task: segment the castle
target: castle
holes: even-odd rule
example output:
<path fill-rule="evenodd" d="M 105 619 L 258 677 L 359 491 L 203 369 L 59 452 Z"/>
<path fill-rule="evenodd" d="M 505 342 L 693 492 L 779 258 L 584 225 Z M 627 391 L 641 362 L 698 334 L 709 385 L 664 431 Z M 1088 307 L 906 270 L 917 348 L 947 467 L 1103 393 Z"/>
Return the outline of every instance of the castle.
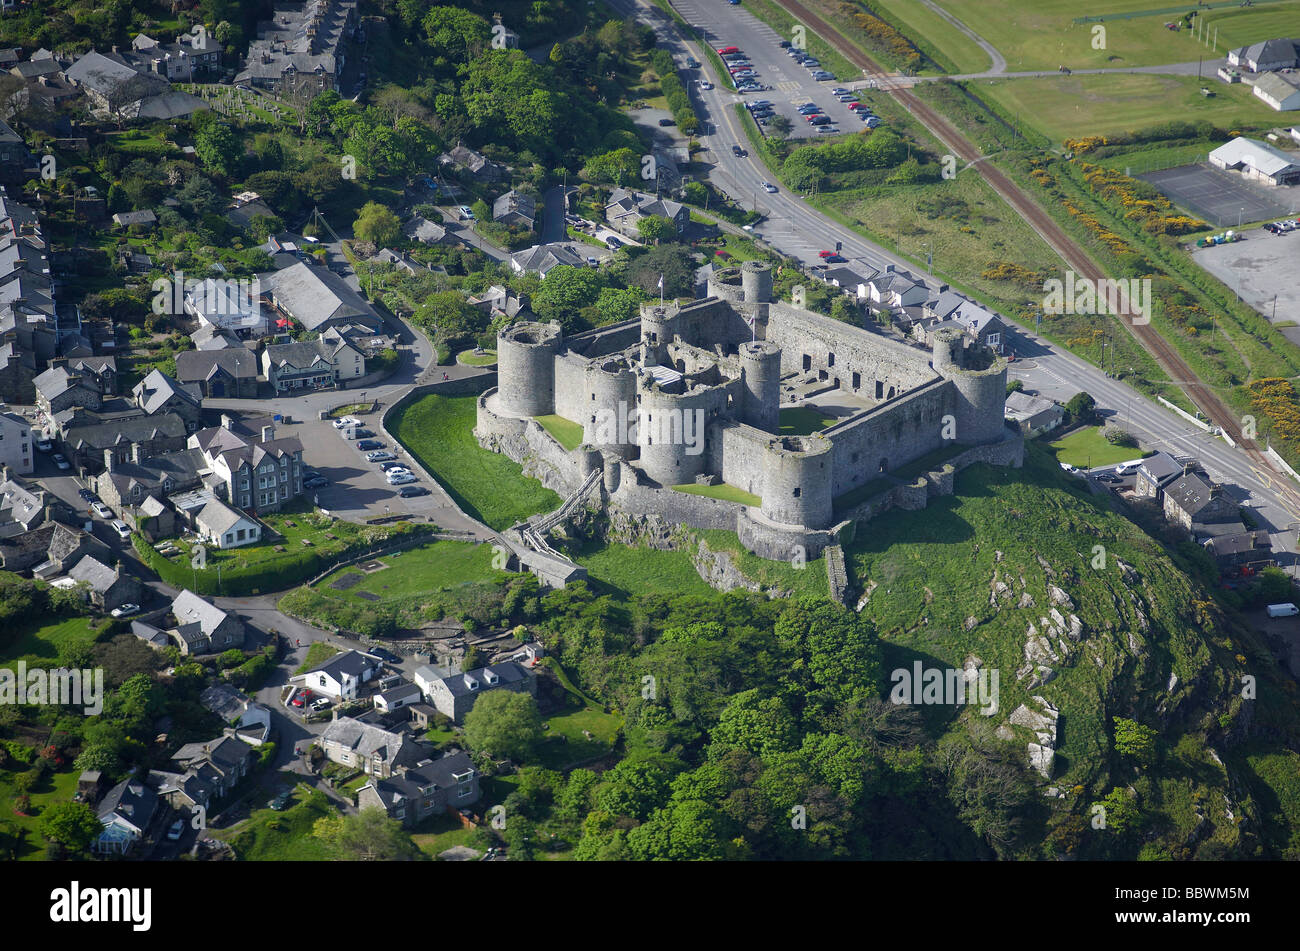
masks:
<path fill-rule="evenodd" d="M 602 504 L 635 515 L 659 515 L 671 524 L 735 530 L 746 548 L 767 559 L 790 560 L 794 552 L 814 557 L 854 525 L 890 505 L 920 509 L 931 495 L 952 492 L 952 472 L 975 461 L 1020 466 L 1023 456 L 1022 438 L 1003 422 L 1007 364 L 988 349 L 953 331 L 939 332 L 929 350 L 816 314 L 801 306 L 802 288 L 795 288 L 795 305 L 772 301 L 772 272 L 766 264 L 748 261 L 742 268 L 717 271 L 708 281 L 706 297 L 683 306 L 672 302 L 643 304 L 640 317 L 565 338 L 556 323 L 524 322 L 498 334 L 498 385 L 479 396 L 475 434 L 480 444 L 525 465 L 525 472 L 567 496 L 600 491 Z M 781 435 L 781 410 L 803 406 L 831 423 L 810 435 Z M 582 426 L 582 444 L 569 451 L 534 418 L 554 415 Z M 939 457 L 944 461 L 925 477 L 896 478 L 894 472 Z M 708 491 L 721 482 L 732 489 Z"/>

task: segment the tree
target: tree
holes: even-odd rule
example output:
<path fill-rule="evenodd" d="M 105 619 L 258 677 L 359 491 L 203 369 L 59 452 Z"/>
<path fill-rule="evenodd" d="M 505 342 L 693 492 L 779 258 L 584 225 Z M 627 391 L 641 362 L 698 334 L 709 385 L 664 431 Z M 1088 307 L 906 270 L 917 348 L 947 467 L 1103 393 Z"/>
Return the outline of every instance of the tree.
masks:
<path fill-rule="evenodd" d="M 638 180 L 641 172 L 641 155 L 631 148 L 624 147 L 603 153 L 592 158 L 581 171 L 582 177 L 591 181 L 620 185 Z"/>
<path fill-rule="evenodd" d="M 532 300 L 532 308 L 540 316 L 547 320 L 559 320 L 566 330 L 574 325 L 580 309 L 595 304 L 603 284 L 603 279 L 598 272 L 589 268 L 560 265 L 550 270 Z"/>
<path fill-rule="evenodd" d="M 70 852 L 79 853 L 87 851 L 92 843 L 103 831 L 103 827 L 95 813 L 86 803 L 63 801 L 52 803 L 43 810 L 39 824 L 40 833 L 48 839 L 58 842 Z"/>
<path fill-rule="evenodd" d="M 465 739 L 472 750 L 506 757 L 519 761 L 526 761 L 534 755 L 543 738 L 542 722 L 535 700 L 530 694 L 498 689 L 479 696 L 465 720 Z"/>
<path fill-rule="evenodd" d="M 639 219 L 637 223 L 638 233 L 642 240 L 656 243 L 676 239 L 678 235 L 674 222 L 667 217 L 654 215 L 649 215 Z"/>
<path fill-rule="evenodd" d="M 1066 411 L 1070 419 L 1080 422 L 1089 422 L 1093 417 L 1096 405 L 1095 400 L 1090 394 L 1081 391 L 1073 396 L 1066 404 Z"/>
<path fill-rule="evenodd" d="M 659 294 L 658 282 L 662 274 L 664 285 L 664 293 L 668 298 L 690 294 L 693 287 L 695 267 L 688 250 L 678 243 L 673 242 L 657 246 L 637 256 L 629 266 L 627 276 L 629 285 L 635 285 L 656 298 Z"/>
<path fill-rule="evenodd" d="M 1007 396 L 1014 392 L 1018 392 L 1023 391 L 1024 387 L 1023 381 L 1019 379 L 1013 379 L 1007 383 L 1006 390 Z"/>
<path fill-rule="evenodd" d="M 243 157 L 243 145 L 232 130 L 223 122 L 214 118 L 202 123 L 195 134 L 195 151 L 205 167 L 224 177 L 231 177 L 238 169 Z"/>
<path fill-rule="evenodd" d="M 418 852 L 399 820 L 390 819 L 382 808 L 371 807 L 346 816 L 326 816 L 317 820 L 312 829 L 312 836 L 325 842 L 346 860 L 372 861 L 401 861 L 414 859 Z"/>
<path fill-rule="evenodd" d="M 398 242 L 401 237 L 401 222 L 391 210 L 373 201 L 367 203 L 362 207 L 354 224 L 354 234 L 361 240 L 366 241 L 378 247 L 382 247 Z"/>
<path fill-rule="evenodd" d="M 1115 716 L 1113 720 L 1114 728 L 1114 749 L 1121 755 L 1132 759 L 1135 763 L 1144 768 L 1151 766 L 1155 761 L 1157 731 L 1153 728 L 1126 718 Z"/>

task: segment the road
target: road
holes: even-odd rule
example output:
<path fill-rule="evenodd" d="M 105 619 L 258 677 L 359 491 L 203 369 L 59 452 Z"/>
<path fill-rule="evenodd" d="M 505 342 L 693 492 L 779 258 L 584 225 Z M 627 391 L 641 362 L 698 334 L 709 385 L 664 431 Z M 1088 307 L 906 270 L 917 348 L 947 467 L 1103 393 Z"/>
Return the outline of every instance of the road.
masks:
<path fill-rule="evenodd" d="M 1274 551 L 1293 573 L 1300 514 L 1296 490 L 1269 465 L 1200 431 L 1135 389 L 1107 375 L 1101 369 L 1027 332 L 1020 332 L 1015 343 L 1016 353 L 1035 364 L 1029 369 L 1012 368 L 1012 377 L 1023 375 L 1028 385 L 1061 400 L 1081 390 L 1091 393 L 1102 412 L 1126 421 L 1142 444 L 1196 456 L 1213 478 L 1237 485 L 1243 504 L 1251 506 L 1274 535 Z M 766 220 L 755 226 L 755 233 L 781 252 L 808 264 L 818 262 L 817 252 L 842 241 L 844 256 L 854 263 L 879 270 L 890 264 L 926 277 L 933 285 L 942 281 L 818 212 L 796 194 L 755 195 L 755 184 L 775 176 L 755 155 L 733 156 L 731 145 L 750 146 L 733 106 L 744 99 L 733 90 L 723 89 L 724 79 L 713 75 L 713 91 L 692 90 L 705 134 L 699 137 L 708 150 L 701 159 L 711 164 L 710 181 L 741 203 L 765 213 Z M 771 76 L 786 60 L 778 34 L 740 6 L 714 5 L 701 0 L 678 0 L 674 5 L 687 22 L 705 31 L 704 37 L 714 43 L 740 46 L 762 76 Z M 700 45 L 683 37 L 672 19 L 657 7 L 631 0 L 608 0 L 610 6 L 625 16 L 634 15 L 652 27 L 660 41 L 684 67 L 687 56 L 708 63 Z M 1230 433 L 1236 431 L 1236 420 L 1228 420 Z M 1191 379 L 1189 375 L 1170 374 L 1172 379 Z"/>

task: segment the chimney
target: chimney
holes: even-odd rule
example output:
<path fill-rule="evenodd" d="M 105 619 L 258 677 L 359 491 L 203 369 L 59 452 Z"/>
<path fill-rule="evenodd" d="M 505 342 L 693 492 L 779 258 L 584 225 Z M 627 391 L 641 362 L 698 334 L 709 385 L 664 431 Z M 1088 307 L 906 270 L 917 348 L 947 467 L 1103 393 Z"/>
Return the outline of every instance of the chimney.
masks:
<path fill-rule="evenodd" d="M 221 427 L 227 430 L 233 430 L 233 418 L 228 415 L 223 413 L 221 416 Z"/>
<path fill-rule="evenodd" d="M 275 429 L 273 425 L 268 424 L 261 427 L 261 442 L 266 443 L 272 441 L 275 437 Z"/>
<path fill-rule="evenodd" d="M 107 473 L 112 473 L 117 471 L 116 451 L 114 448 L 108 448 L 104 450 L 104 466 Z"/>
<path fill-rule="evenodd" d="M 141 442 L 136 442 L 132 444 L 131 457 L 133 462 L 137 464 L 141 462 Z"/>

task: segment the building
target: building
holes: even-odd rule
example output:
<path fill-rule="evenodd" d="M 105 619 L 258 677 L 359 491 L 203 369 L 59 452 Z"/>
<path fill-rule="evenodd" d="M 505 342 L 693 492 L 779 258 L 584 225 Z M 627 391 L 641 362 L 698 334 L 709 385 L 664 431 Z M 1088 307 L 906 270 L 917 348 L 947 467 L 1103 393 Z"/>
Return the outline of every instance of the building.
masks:
<path fill-rule="evenodd" d="M 533 230 L 536 217 L 536 202 L 531 196 L 520 193 L 512 189 L 497 198 L 493 204 L 493 220 L 504 225 Z"/>
<path fill-rule="evenodd" d="M 826 283 L 841 289 L 845 293 L 859 301 L 867 300 L 869 296 L 867 284 L 868 278 L 847 267 L 838 266 L 825 268 L 815 272 L 814 275 Z"/>
<path fill-rule="evenodd" d="M 76 582 L 87 585 L 87 596 L 90 603 L 100 610 L 108 611 L 128 603 L 139 603 L 143 589 L 138 579 L 122 573 L 120 562 L 112 569 L 89 554 L 85 555 L 66 575 Z"/>
<path fill-rule="evenodd" d="M 1264 142 L 1240 136 L 1210 152 L 1208 157 L 1211 165 L 1221 169 L 1239 171 L 1246 179 L 1271 186 L 1289 185 L 1300 182 L 1300 160 L 1295 156 L 1282 151 Z"/>
<path fill-rule="evenodd" d="M 80 425 L 71 425 L 62 430 L 59 440 L 60 447 L 75 469 L 101 469 L 108 452 L 120 463 L 136 462 L 165 454 L 184 450 L 188 433 L 187 422 L 175 413 L 163 413 L 156 416 L 142 416 L 134 415 L 92 420 Z"/>
<path fill-rule="evenodd" d="M 97 815 L 104 829 L 92 846 L 95 853 L 127 855 L 137 841 L 145 836 L 158 812 L 159 796 L 141 780 L 131 777 L 123 781 L 109 791 L 98 806 Z"/>
<path fill-rule="evenodd" d="M 383 713 L 391 713 L 401 708 L 421 702 L 423 698 L 423 693 L 419 685 L 411 682 L 405 682 L 397 686 L 375 693 L 372 699 L 375 709 Z"/>
<path fill-rule="evenodd" d="M 867 299 L 882 308 L 897 309 L 924 304 L 930 297 L 930 290 L 926 284 L 905 270 L 897 270 L 893 264 L 887 264 L 884 269 L 873 276 L 867 282 Z"/>
<path fill-rule="evenodd" d="M 236 738 L 251 746 L 261 746 L 270 740 L 272 729 L 272 718 L 270 709 L 227 684 L 216 684 L 202 691 L 199 698 L 201 704 L 225 722 Z"/>
<path fill-rule="evenodd" d="M 289 267 L 261 276 L 263 293 L 281 316 L 295 322 L 308 331 L 322 331 L 330 327 L 359 322 L 378 331 L 383 322 L 362 298 L 342 278 L 325 268 L 300 262 Z"/>
<path fill-rule="evenodd" d="M 148 209 L 116 213 L 111 217 L 115 226 L 121 228 L 138 227 L 152 229 L 157 223 L 156 213 Z"/>
<path fill-rule="evenodd" d="M 86 480 L 90 486 L 111 509 L 122 514 L 126 509 L 140 507 L 150 497 L 161 501 L 174 493 L 185 492 L 206 484 L 210 477 L 205 458 L 201 452 L 189 449 L 147 457 L 141 456 L 128 462 L 119 461 L 115 450 L 105 450 L 103 471 L 89 476 Z M 213 486 L 219 486 L 219 480 L 212 478 Z"/>
<path fill-rule="evenodd" d="M 1228 64 L 1254 72 L 1264 72 L 1300 66 L 1300 57 L 1297 40 L 1277 38 L 1259 42 L 1229 51 L 1227 57 Z"/>
<path fill-rule="evenodd" d="M 457 723 L 462 722 L 465 715 L 471 710 L 479 695 L 497 689 L 536 694 L 535 674 L 511 660 L 481 668 L 444 677 L 438 675 L 433 668 L 424 665 L 415 672 L 415 682 L 424 693 L 426 698 L 438 711 Z"/>
<path fill-rule="evenodd" d="M 8 411 L 0 403 L 0 471 L 10 472 L 20 475 L 32 474 L 34 454 L 31 426 L 27 420 L 17 414 Z"/>
<path fill-rule="evenodd" d="M 556 266 L 584 267 L 585 261 L 567 245 L 556 243 L 538 245 L 513 253 L 510 258 L 510 265 L 513 272 L 519 274 L 530 272 L 537 273 L 543 278 Z"/>
<path fill-rule="evenodd" d="M 105 54 L 93 50 L 84 54 L 62 72 L 62 77 L 74 88 L 86 94 L 93 112 L 122 119 L 167 120 L 186 117 L 208 106 L 195 96 L 172 89 L 166 76 L 150 69 L 151 57 L 125 54 L 115 51 Z"/>
<path fill-rule="evenodd" d="M 316 669 L 290 678 L 291 682 L 295 682 L 316 694 L 321 694 L 336 701 L 357 699 L 360 686 L 371 681 L 383 669 L 382 661 L 376 656 L 356 650 L 347 650 L 334 655 Z"/>
<path fill-rule="evenodd" d="M 504 178 L 508 173 L 508 168 L 490 160 L 481 153 L 461 145 L 458 145 L 449 152 L 439 156 L 440 164 L 449 165 L 481 184 L 491 184 Z"/>
<path fill-rule="evenodd" d="M 1165 487 L 1184 473 L 1184 466 L 1167 453 L 1158 452 L 1140 461 L 1135 477 L 1135 493 L 1138 497 L 1154 499 L 1159 499 Z"/>
<path fill-rule="evenodd" d="M 259 432 L 234 423 L 230 417 L 223 415 L 221 426 L 201 430 L 189 437 L 188 446 L 201 452 L 208 475 L 207 481 L 231 505 L 256 511 L 276 511 L 302 494 L 303 449 L 299 440 L 291 437 L 276 438 L 274 425 L 262 425 Z"/>
<path fill-rule="evenodd" d="M 202 326 L 208 326 L 231 334 L 241 339 L 265 335 L 270 327 L 260 305 L 259 280 L 219 280 L 209 278 L 187 289 L 184 295 L 184 310 Z"/>
<path fill-rule="evenodd" d="M 328 759 L 346 766 L 359 768 L 369 775 L 386 780 L 402 767 L 411 767 L 422 761 L 425 756 L 423 748 L 404 732 L 392 732 L 375 725 L 349 717 L 336 717 L 319 736 L 318 743 Z"/>
<path fill-rule="evenodd" d="M 1178 478 L 1165 487 L 1163 507 L 1166 519 L 1181 525 L 1191 533 L 1197 525 L 1238 521 L 1240 516 L 1239 506 L 1231 499 L 1223 495 L 1219 488 L 1196 473 L 1188 473 Z"/>
<path fill-rule="evenodd" d="M 46 496 L 43 490 L 31 490 L 25 484 L 5 471 L 0 486 L 0 537 L 7 538 L 28 532 L 42 524 L 46 517 Z"/>
<path fill-rule="evenodd" d="M 1289 111 L 1300 109 L 1300 85 L 1283 75 L 1274 72 L 1258 78 L 1252 89 L 1253 94 L 1272 108 L 1279 111 Z"/>
<path fill-rule="evenodd" d="M 1203 539 L 1201 543 L 1221 567 L 1234 567 L 1262 560 L 1271 560 L 1272 541 L 1268 531 L 1264 529 L 1246 531 L 1243 524 L 1234 525 L 1242 530 Z"/>
<path fill-rule="evenodd" d="M 202 783 L 209 802 L 229 794 L 250 771 L 253 758 L 250 745 L 240 741 L 229 731 L 211 740 L 185 744 L 174 753 L 171 761 L 184 771 L 178 784 L 182 792 L 189 793 L 184 781 L 187 776 L 197 777 Z"/>
<path fill-rule="evenodd" d="M 201 412 L 201 400 L 190 387 L 181 386 L 177 381 L 155 368 L 132 389 L 132 398 L 137 407 L 149 416 L 173 414 L 185 420 L 187 432 L 197 430 Z"/>
<path fill-rule="evenodd" d="M 772 299 L 772 268 L 757 261 L 743 266 L 711 273 L 703 300 L 643 304 L 639 317 L 566 338 L 557 323 L 519 322 L 497 334 L 497 386 L 478 397 L 476 436 L 480 444 L 520 462 L 546 458 L 548 479 L 566 495 L 583 491 L 587 500 L 606 508 L 659 516 L 669 522 L 716 528 L 733 526 L 748 551 L 783 561 L 796 544 L 811 558 L 832 542 L 833 528 L 846 520 L 864 520 L 896 503 L 920 506 L 945 483 L 936 478 L 914 496 L 890 489 L 872 502 L 855 490 L 943 449 L 958 469 L 974 462 L 1020 466 L 1024 438 L 1004 421 L 1007 363 L 963 332 L 937 332 L 929 349 Z M 837 422 L 814 436 L 780 435 L 780 412 L 783 405 L 817 406 L 822 395 Z M 552 413 L 583 427 L 583 446 L 569 453 L 533 420 Z M 677 486 L 722 482 L 754 497 L 748 504 L 675 492 Z M 549 522 L 540 518 L 525 530 L 543 537 Z M 542 554 L 521 532 L 519 549 Z"/>
<path fill-rule="evenodd" d="M 307 388 L 317 388 L 343 384 L 365 376 L 365 358 L 361 350 L 354 346 L 341 334 L 327 331 L 314 340 L 270 345 L 262 352 L 262 370 L 268 381 L 277 394 Z"/>
<path fill-rule="evenodd" d="M 103 402 L 103 395 L 99 388 L 98 379 L 70 370 L 64 366 L 54 366 L 42 373 L 34 379 L 37 407 L 46 418 L 50 418 L 67 409 L 77 407 L 99 411 Z"/>
<path fill-rule="evenodd" d="M 611 194 L 605 208 L 605 218 L 611 228 L 634 239 L 639 239 L 639 221 L 647 217 L 663 217 L 672 221 L 678 233 L 684 233 L 689 223 L 689 209 L 680 203 L 648 194 L 617 187 Z"/>
<path fill-rule="evenodd" d="M 176 354 L 177 380 L 182 386 L 195 388 L 204 398 L 226 398 L 250 399 L 258 396 L 258 357 L 240 345 L 225 349 L 184 351 Z"/>
<path fill-rule="evenodd" d="M 356 0 L 305 0 L 297 3 L 275 3 L 272 20 L 258 23 L 257 38 L 250 43 L 244 69 L 235 76 L 236 82 L 272 91 L 278 96 L 307 100 L 322 92 L 338 89 L 338 81 L 346 63 L 347 42 L 357 28 Z"/>
<path fill-rule="evenodd" d="M 1045 398 L 1032 396 L 1022 392 L 1012 392 L 1007 395 L 1004 410 L 1005 418 L 1017 425 L 1024 436 L 1033 437 L 1049 431 L 1060 425 L 1064 417 L 1064 409 L 1060 404 Z"/>
<path fill-rule="evenodd" d="M 69 372 L 80 375 L 82 379 L 97 387 L 102 395 L 109 397 L 117 395 L 117 369 L 115 356 L 76 356 L 68 358 L 65 365 Z"/>
<path fill-rule="evenodd" d="M 223 610 L 185 588 L 172 602 L 171 613 L 176 622 L 176 628 L 170 634 L 183 654 L 219 653 L 231 648 L 242 648 L 245 640 L 245 629 L 243 621 L 235 614 Z"/>
<path fill-rule="evenodd" d="M 262 530 L 260 523 L 244 513 L 230 507 L 218 499 L 213 499 L 194 515 L 194 525 L 201 539 L 219 549 L 228 549 L 256 543 L 261 540 Z"/>
<path fill-rule="evenodd" d="M 465 808 L 480 799 L 478 776 L 467 753 L 456 750 L 436 760 L 423 760 L 414 766 L 402 769 L 387 778 L 373 780 L 357 792 L 358 808 L 382 808 L 391 818 L 399 820 L 408 826 L 414 825 L 435 814 Z"/>
<path fill-rule="evenodd" d="M 222 49 L 220 44 L 206 29 L 197 34 L 182 34 L 172 43 L 159 42 L 141 32 L 132 41 L 132 53 L 129 58 L 144 69 L 162 76 L 171 82 L 190 82 L 197 78 L 202 79 L 220 71 Z"/>

